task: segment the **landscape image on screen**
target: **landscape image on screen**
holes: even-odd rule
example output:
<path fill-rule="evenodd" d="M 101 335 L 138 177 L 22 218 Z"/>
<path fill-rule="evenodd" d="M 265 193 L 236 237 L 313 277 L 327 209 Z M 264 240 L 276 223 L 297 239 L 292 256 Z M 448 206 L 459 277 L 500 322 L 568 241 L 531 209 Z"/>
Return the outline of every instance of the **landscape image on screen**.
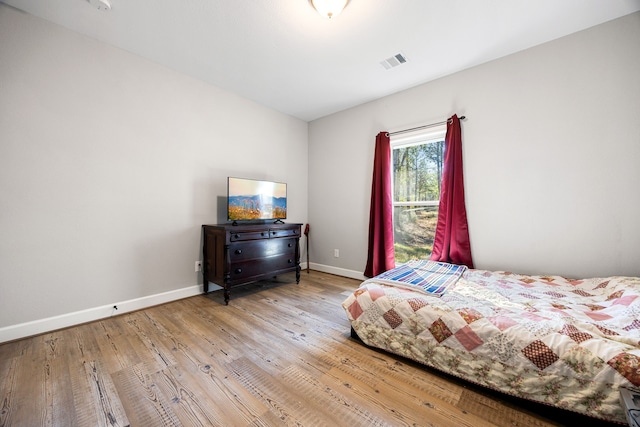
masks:
<path fill-rule="evenodd" d="M 229 177 L 228 182 L 228 219 L 232 221 L 241 220 L 253 220 L 286 219 L 287 200 L 286 197 L 286 183 L 281 183 Z"/>

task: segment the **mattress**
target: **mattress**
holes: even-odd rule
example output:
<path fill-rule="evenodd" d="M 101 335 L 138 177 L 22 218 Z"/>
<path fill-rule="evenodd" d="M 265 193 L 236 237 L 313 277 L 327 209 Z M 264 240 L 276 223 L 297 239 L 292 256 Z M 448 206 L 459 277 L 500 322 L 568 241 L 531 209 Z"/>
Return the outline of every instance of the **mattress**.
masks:
<path fill-rule="evenodd" d="M 353 329 L 365 344 L 382 349 L 483 386 L 522 398 L 566 409 L 609 421 L 625 423 L 626 419 L 619 398 L 619 387 L 640 387 L 640 278 L 626 277 L 593 278 L 574 280 L 558 276 L 538 276 L 470 269 L 462 273 L 439 294 L 424 292 L 424 283 L 416 290 L 404 282 L 375 278 L 367 280 L 342 303 Z"/>

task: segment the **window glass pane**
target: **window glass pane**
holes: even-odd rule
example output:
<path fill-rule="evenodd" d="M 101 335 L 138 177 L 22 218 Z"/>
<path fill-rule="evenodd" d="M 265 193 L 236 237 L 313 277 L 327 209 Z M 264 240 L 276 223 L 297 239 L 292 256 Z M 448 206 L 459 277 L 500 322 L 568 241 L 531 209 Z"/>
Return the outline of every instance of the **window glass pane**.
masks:
<path fill-rule="evenodd" d="M 406 262 L 412 259 L 428 259 L 432 251 L 437 222 L 438 210 L 438 206 L 394 206 L 394 239 L 395 259 L 398 264 Z"/>
<path fill-rule="evenodd" d="M 394 148 L 392 152 L 393 172 L 393 192 L 394 202 L 439 201 L 443 161 L 444 141 L 433 142 Z"/>
<path fill-rule="evenodd" d="M 431 256 L 437 223 L 438 205 L 443 168 L 444 144 L 444 129 L 439 137 L 432 134 L 423 139 L 413 138 L 412 140 L 398 141 L 392 150 L 394 221 L 394 238 L 395 258 L 397 265 L 413 259 L 427 259 Z"/>

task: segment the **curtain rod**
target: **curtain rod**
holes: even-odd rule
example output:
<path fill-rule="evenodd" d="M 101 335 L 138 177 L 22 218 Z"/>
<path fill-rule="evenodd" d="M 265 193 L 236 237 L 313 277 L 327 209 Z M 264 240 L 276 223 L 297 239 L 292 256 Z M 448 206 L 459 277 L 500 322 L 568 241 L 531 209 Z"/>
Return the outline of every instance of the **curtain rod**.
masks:
<path fill-rule="evenodd" d="M 441 122 L 433 123 L 416 127 L 397 131 L 388 133 L 389 136 L 394 135 L 405 133 L 409 132 L 428 128 L 446 124 L 450 123 L 451 119 L 447 119 L 447 120 Z M 458 120 L 462 120 L 466 119 L 466 116 L 461 116 Z"/>

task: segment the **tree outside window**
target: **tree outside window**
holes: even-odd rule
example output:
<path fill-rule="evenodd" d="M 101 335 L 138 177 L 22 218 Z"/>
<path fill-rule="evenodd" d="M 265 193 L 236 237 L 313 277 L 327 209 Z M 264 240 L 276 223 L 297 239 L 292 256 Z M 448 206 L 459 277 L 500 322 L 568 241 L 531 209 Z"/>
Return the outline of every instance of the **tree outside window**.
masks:
<path fill-rule="evenodd" d="M 394 223 L 394 244 L 396 264 L 401 264 L 412 259 L 428 259 L 431 254 L 436 230 L 444 154 L 444 140 L 445 128 L 425 134 L 401 139 L 391 139 L 392 151 L 393 207 Z"/>

